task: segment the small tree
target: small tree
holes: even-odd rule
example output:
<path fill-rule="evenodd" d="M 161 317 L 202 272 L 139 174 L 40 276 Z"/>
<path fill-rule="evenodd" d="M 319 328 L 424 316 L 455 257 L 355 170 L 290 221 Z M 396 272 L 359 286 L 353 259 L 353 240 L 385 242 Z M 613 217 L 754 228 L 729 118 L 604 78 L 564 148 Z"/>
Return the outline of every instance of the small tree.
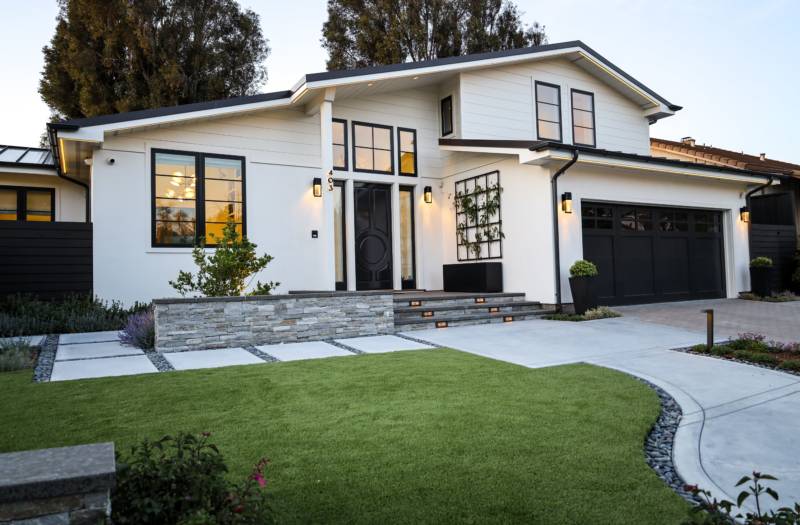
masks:
<path fill-rule="evenodd" d="M 256 253 L 257 245 L 237 233 L 235 223 L 228 223 L 223 230 L 223 235 L 212 254 L 206 254 L 204 239 L 193 249 L 192 257 L 199 270 L 196 276 L 190 272 L 180 271 L 177 279 L 168 283 L 183 296 L 195 292 L 207 297 L 232 296 L 242 295 L 255 276 L 273 260 L 272 256 L 265 254 L 259 257 Z M 273 282 L 262 283 L 258 280 L 249 295 L 268 295 L 281 283 Z M 216 237 L 212 233 L 210 238 Z"/>

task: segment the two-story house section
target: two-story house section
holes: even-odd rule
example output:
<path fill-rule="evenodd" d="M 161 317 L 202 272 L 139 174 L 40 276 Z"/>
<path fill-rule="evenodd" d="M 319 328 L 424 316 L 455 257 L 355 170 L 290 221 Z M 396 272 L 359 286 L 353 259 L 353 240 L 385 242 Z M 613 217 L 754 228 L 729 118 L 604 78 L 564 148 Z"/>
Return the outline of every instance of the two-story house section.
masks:
<path fill-rule="evenodd" d="M 52 146 L 59 170 L 91 181 L 91 214 L 94 225 L 94 290 L 100 297 L 128 302 L 174 295 L 167 281 L 191 266 L 190 250 L 198 238 L 218 233 L 229 220 L 274 259 L 267 278 L 282 282 L 279 292 L 306 290 L 442 289 L 444 265 L 500 262 L 504 289 L 546 304 L 571 301 L 567 279 L 569 266 L 581 257 L 595 262 L 600 269 L 601 303 L 610 304 L 734 296 L 748 288 L 748 229 L 740 214 L 746 192 L 767 182 L 765 173 L 650 157 L 649 125 L 681 109 L 581 42 L 576 41 L 515 50 L 304 76 L 290 90 L 248 97 L 52 123 Z"/>

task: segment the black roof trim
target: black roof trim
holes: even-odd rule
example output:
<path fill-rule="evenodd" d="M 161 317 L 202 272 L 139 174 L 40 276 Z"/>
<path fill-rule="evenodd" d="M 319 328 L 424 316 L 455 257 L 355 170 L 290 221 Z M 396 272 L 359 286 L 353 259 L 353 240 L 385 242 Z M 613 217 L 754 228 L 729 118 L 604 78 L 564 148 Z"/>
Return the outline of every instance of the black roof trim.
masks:
<path fill-rule="evenodd" d="M 55 129 L 75 129 L 83 127 L 137 120 L 222 108 L 254 103 L 283 99 L 291 97 L 293 91 L 285 90 L 282 91 L 211 101 L 150 109 L 76 119 L 72 119 L 51 124 Z"/>
<path fill-rule="evenodd" d="M 451 57 L 424 61 L 403 63 L 380 66 L 367 67 L 350 70 L 343 70 L 313 73 L 305 76 L 306 82 L 311 82 L 354 77 L 366 75 L 412 70 L 423 68 L 465 63 L 491 59 L 540 53 L 575 47 L 579 47 L 599 60 L 620 75 L 664 104 L 672 111 L 678 111 L 683 107 L 671 103 L 644 85 L 588 46 L 579 40 L 537 46 Z"/>
<path fill-rule="evenodd" d="M 440 138 L 438 143 L 442 146 L 454 146 L 500 148 L 512 148 L 527 149 L 533 151 L 539 151 L 549 149 L 572 151 L 626 160 L 631 160 L 650 163 L 731 174 L 737 174 L 757 177 L 765 179 L 773 178 L 778 179 L 790 179 L 791 177 L 778 173 L 767 173 L 735 168 L 727 168 L 652 156 L 573 145 L 550 141 L 498 140 L 464 139 L 446 139 Z"/>

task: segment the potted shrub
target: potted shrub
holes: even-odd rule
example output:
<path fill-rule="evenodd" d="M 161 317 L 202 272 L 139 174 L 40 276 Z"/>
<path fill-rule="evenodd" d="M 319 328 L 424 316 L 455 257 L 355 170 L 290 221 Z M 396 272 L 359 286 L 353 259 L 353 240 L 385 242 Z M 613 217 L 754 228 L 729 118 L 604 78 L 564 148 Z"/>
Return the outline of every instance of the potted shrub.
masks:
<path fill-rule="evenodd" d="M 772 295 L 771 281 L 773 266 L 773 261 L 767 257 L 757 257 L 751 260 L 750 265 L 751 291 L 755 294 L 762 297 L 768 297 Z"/>
<path fill-rule="evenodd" d="M 570 268 L 570 276 L 569 281 L 572 294 L 575 313 L 582 316 L 586 311 L 597 307 L 597 294 L 595 281 L 598 274 L 597 268 L 595 264 L 589 261 L 583 260 L 577 260 Z"/>

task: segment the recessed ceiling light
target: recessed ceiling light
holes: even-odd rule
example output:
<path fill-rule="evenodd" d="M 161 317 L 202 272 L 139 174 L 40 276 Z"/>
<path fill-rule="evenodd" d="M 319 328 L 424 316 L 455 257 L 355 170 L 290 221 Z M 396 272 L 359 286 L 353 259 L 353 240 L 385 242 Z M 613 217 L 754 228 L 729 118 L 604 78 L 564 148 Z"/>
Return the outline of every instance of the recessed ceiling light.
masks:
<path fill-rule="evenodd" d="M 373 82 L 369 82 L 368 85 L 368 87 L 372 87 L 374 84 Z"/>
<path fill-rule="evenodd" d="M 413 76 L 413 80 L 415 80 L 419 79 L 419 76 L 415 76 L 414 78 Z"/>

